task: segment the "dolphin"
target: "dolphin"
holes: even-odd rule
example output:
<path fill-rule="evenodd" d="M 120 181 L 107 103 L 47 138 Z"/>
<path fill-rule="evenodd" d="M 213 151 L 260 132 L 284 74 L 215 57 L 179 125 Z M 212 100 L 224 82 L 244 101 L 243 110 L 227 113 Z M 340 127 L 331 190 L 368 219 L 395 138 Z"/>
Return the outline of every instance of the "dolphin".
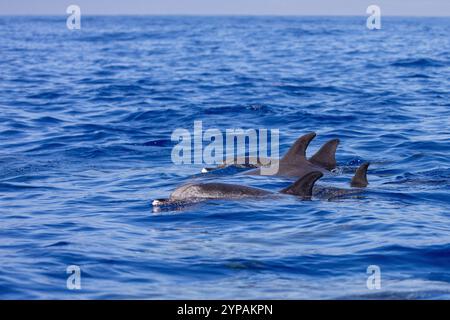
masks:
<path fill-rule="evenodd" d="M 267 165 L 272 161 L 279 161 L 279 169 L 277 175 L 282 176 L 301 177 L 310 172 L 317 171 L 325 173 L 336 168 L 336 163 L 335 154 L 340 141 L 339 139 L 333 139 L 325 143 L 311 158 L 307 159 L 306 154 L 306 150 L 310 143 L 316 136 L 316 132 L 311 132 L 298 138 L 281 160 L 273 160 L 248 157 L 240 157 L 237 159 L 227 159 L 224 163 L 216 168 L 203 168 L 201 173 L 205 173 L 232 165 L 242 168 L 250 168 L 255 169 L 244 173 L 250 175 L 260 175 L 261 171 L 259 167 Z"/>
<path fill-rule="evenodd" d="M 293 145 L 279 162 L 279 169 L 276 175 L 280 176 L 295 177 L 301 177 L 311 172 L 318 171 L 325 173 L 330 171 L 336 168 L 336 163 L 335 154 L 340 141 L 339 139 L 333 139 L 325 143 L 309 160 L 306 155 L 306 150 L 310 143 L 316 136 L 316 132 L 311 132 L 297 139 Z M 261 175 L 261 169 L 257 168 L 244 173 L 250 175 Z"/>
<path fill-rule="evenodd" d="M 365 162 L 357 169 L 351 181 L 351 187 L 364 188 L 369 184 L 367 177 L 367 171 L 370 164 L 369 162 Z"/>
<path fill-rule="evenodd" d="M 323 176 L 323 173 L 319 171 L 313 171 L 300 178 L 294 183 L 277 193 L 275 193 L 262 189 L 246 186 L 233 184 L 219 183 L 201 183 L 184 185 L 174 190 L 168 199 L 157 199 L 152 202 L 153 207 L 157 207 L 167 205 L 180 205 L 204 201 L 214 199 L 232 199 L 255 198 L 268 197 L 276 195 L 280 193 L 299 197 L 303 200 L 311 199 L 313 189 L 315 182 Z"/>
<path fill-rule="evenodd" d="M 366 188 L 369 183 L 367 177 L 367 171 L 370 164 L 368 161 L 359 166 L 354 175 L 350 183 L 351 189 L 338 188 L 332 187 L 314 186 L 313 192 L 313 196 L 320 199 L 324 199 L 329 200 L 342 197 L 353 195 L 360 194 L 364 192 L 364 188 Z"/>

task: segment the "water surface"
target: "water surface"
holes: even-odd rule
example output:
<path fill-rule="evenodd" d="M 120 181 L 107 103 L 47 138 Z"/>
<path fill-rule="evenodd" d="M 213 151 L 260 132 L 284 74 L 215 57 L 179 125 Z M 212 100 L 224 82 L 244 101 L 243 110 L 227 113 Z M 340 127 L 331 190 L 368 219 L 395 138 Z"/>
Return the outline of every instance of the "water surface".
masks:
<path fill-rule="evenodd" d="M 68 31 L 64 17 L 0 17 L 0 299 L 88 298 L 105 299 L 122 298 L 276 298 L 283 299 L 314 298 L 397 298 L 450 299 L 450 168 L 448 159 L 450 152 L 450 19 L 441 18 L 384 18 L 382 30 L 370 31 L 365 26 L 365 17 L 83 17 L 80 31 Z M 328 201 L 316 199 L 307 203 L 288 196 L 276 200 L 213 201 L 176 211 L 152 212 L 151 200 L 167 196 L 179 184 L 202 178 L 246 184 L 276 191 L 287 186 L 291 180 L 279 178 L 244 177 L 228 173 L 198 177 L 202 165 L 175 166 L 171 161 L 171 133 L 177 128 L 193 129 L 194 120 L 202 120 L 205 128 L 257 128 L 280 129 L 282 154 L 299 135 L 312 131 L 319 133 L 307 153 L 312 154 L 326 140 L 337 137 L 341 139 L 337 157 L 340 173 L 320 180 L 321 185 L 346 186 L 353 169 L 364 161 L 371 161 L 368 190 L 360 196 Z M 66 288 L 67 265 L 81 266 L 82 290 L 71 291 Z M 368 290 L 366 269 L 370 264 L 381 267 L 382 289 Z"/>

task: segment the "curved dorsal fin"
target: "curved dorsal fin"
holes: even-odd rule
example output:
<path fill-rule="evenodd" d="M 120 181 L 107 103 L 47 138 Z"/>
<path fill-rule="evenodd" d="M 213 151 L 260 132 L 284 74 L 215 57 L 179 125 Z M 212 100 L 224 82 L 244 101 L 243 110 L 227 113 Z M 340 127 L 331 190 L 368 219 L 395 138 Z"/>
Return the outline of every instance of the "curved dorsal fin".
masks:
<path fill-rule="evenodd" d="M 309 160 L 313 164 L 323 167 L 329 170 L 336 168 L 336 161 L 335 156 L 336 150 L 340 142 L 340 139 L 334 139 L 325 143 Z"/>
<path fill-rule="evenodd" d="M 304 135 L 297 139 L 295 142 L 282 159 L 282 161 L 286 162 L 293 163 L 300 158 L 305 158 L 306 160 L 306 150 L 311 141 L 315 138 L 316 134 L 315 132 L 311 132 L 309 133 Z"/>
<path fill-rule="evenodd" d="M 312 192 L 315 182 L 323 176 L 323 173 L 316 171 L 308 173 L 294 183 L 286 188 L 280 191 L 282 193 L 294 195 L 299 196 L 303 198 L 309 198 L 312 196 Z"/>
<path fill-rule="evenodd" d="M 365 187 L 369 184 L 367 178 L 367 172 L 370 162 L 365 162 L 367 163 L 364 163 L 357 169 L 355 174 L 351 181 L 351 186 L 354 187 L 364 188 Z"/>

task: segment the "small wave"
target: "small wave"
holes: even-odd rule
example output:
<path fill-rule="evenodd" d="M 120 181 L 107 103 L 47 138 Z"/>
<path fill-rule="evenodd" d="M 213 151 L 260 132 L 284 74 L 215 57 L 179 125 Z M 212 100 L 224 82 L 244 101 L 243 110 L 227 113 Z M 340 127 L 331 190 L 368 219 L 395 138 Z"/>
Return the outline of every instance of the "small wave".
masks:
<path fill-rule="evenodd" d="M 69 246 L 71 243 L 67 241 L 60 241 L 56 242 L 45 247 L 58 247 Z"/>
<path fill-rule="evenodd" d="M 438 60 L 430 58 L 410 58 L 406 59 L 401 59 L 394 61 L 396 62 L 391 63 L 392 66 L 397 67 L 417 68 L 430 67 L 442 67 L 446 66 L 445 62 Z"/>
<path fill-rule="evenodd" d="M 59 119 L 55 117 L 48 116 L 44 116 L 39 118 L 33 119 L 33 122 L 40 124 L 59 124 L 64 122 L 64 121 Z"/>
<path fill-rule="evenodd" d="M 158 140 L 152 140 L 141 144 L 144 146 L 149 146 L 166 147 L 174 145 L 172 144 L 174 143 L 170 140 L 168 139 L 162 139 Z"/>
<path fill-rule="evenodd" d="M 401 78 L 410 78 L 415 79 L 413 78 L 420 79 L 431 79 L 432 77 L 432 76 L 424 74 L 416 73 L 412 73 L 414 74 L 404 75 L 398 76 Z"/>
<path fill-rule="evenodd" d="M 46 91 L 48 92 L 43 92 L 35 94 L 29 95 L 26 97 L 30 99 L 35 99 L 48 100 L 60 98 L 63 95 L 59 93 L 52 91 Z"/>
<path fill-rule="evenodd" d="M 439 186 L 450 185 L 450 168 L 441 169 L 434 169 L 426 171 L 418 172 L 416 173 L 406 172 L 396 177 L 394 181 L 388 181 L 383 184 L 399 184 L 422 185 L 426 185 Z"/>
<path fill-rule="evenodd" d="M 175 118 L 179 118 L 181 115 L 179 111 L 172 109 L 167 109 L 165 110 L 155 110 L 139 111 L 131 113 L 125 116 L 121 121 L 127 121 L 125 122 L 132 121 L 137 122 L 154 121 L 158 119 L 165 119 L 166 122 L 168 120 L 166 119 Z"/>
<path fill-rule="evenodd" d="M 208 108 L 199 112 L 199 113 L 204 114 L 212 115 L 221 114 L 236 114 L 249 113 L 249 114 L 253 113 L 268 114 L 272 113 L 271 107 L 267 105 L 257 104 L 252 104 L 248 105 L 241 105 L 222 107 Z"/>
<path fill-rule="evenodd" d="M 33 189 L 57 189 L 57 188 L 49 186 L 42 186 L 36 185 L 24 184 L 14 183 L 0 182 L 0 191 L 3 192 L 14 192 L 22 190 Z"/>

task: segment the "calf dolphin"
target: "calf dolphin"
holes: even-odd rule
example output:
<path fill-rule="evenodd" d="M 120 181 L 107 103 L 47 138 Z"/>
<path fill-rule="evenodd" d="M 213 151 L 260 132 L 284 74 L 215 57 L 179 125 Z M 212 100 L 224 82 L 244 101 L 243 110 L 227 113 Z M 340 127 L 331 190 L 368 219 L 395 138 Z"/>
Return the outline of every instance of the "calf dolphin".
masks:
<path fill-rule="evenodd" d="M 336 168 L 336 164 L 335 153 L 340 141 L 339 139 L 334 139 L 327 142 L 309 159 L 306 156 L 306 150 L 310 143 L 316 136 L 316 132 L 311 132 L 297 139 L 293 145 L 279 162 L 279 169 L 276 175 L 292 177 L 301 177 L 311 172 L 318 171 L 325 173 Z M 262 169 L 258 168 L 249 171 L 243 174 L 256 175 L 260 175 Z"/>
<path fill-rule="evenodd" d="M 199 183 L 197 184 L 188 184 L 180 187 L 173 191 L 168 199 L 157 199 L 152 202 L 153 206 L 174 205 L 181 205 L 185 203 L 191 203 L 209 200 L 212 199 L 231 199 L 254 198 L 272 196 L 278 194 L 265 190 L 241 185 L 220 183 Z M 307 174 L 283 190 L 279 191 L 279 193 L 297 196 L 304 200 L 311 199 L 313 187 L 316 181 L 322 177 L 323 173 L 319 171 L 315 171 Z"/>

